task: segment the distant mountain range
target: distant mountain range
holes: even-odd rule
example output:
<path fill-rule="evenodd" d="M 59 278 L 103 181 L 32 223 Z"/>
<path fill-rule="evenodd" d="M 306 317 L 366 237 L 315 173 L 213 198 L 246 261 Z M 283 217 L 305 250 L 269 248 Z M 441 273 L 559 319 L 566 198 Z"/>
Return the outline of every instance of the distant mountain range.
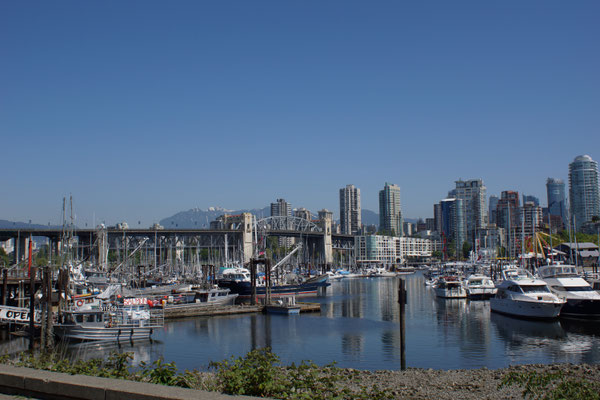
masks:
<path fill-rule="evenodd" d="M 57 226 L 46 225 L 34 224 L 22 222 L 17 222 L 5 220 L 0 220 L 0 229 L 48 229 L 57 228 Z"/>
<path fill-rule="evenodd" d="M 218 217 L 224 214 L 236 215 L 241 213 L 248 212 L 254 215 L 258 218 L 264 218 L 270 216 L 270 206 L 259 209 L 230 210 L 219 207 L 211 207 L 206 210 L 196 208 L 180 212 L 170 217 L 160 220 L 160 224 L 166 228 L 196 229 L 207 228 L 210 226 L 210 222 L 215 220 Z M 379 225 L 379 214 L 370 210 L 362 209 L 361 216 L 363 225 Z M 407 222 L 416 222 L 416 219 L 406 219 Z M 315 216 L 317 213 L 313 213 Z"/>
<path fill-rule="evenodd" d="M 200 229 L 209 227 L 211 221 L 224 214 L 236 215 L 241 213 L 248 212 L 260 219 L 270 216 L 270 207 L 268 206 L 263 208 L 257 209 L 230 210 L 219 207 L 210 207 L 206 210 L 195 208 L 185 211 L 179 212 L 172 216 L 160 220 L 160 224 L 166 228 Z M 4 220 L 0 220 L 0 229 L 35 229 L 60 228 L 60 226 L 52 225 L 52 226 Z M 370 210 L 362 209 L 361 216 L 363 225 L 379 225 L 379 214 Z M 404 221 L 416 223 L 417 219 L 410 219 L 408 218 Z M 334 221 L 336 216 L 334 214 Z"/>
<path fill-rule="evenodd" d="M 173 216 L 162 219 L 159 223 L 166 228 L 197 229 L 207 228 L 210 226 L 210 222 L 216 220 L 217 217 L 226 214 L 235 215 L 248 212 L 260 219 L 270 215 L 270 207 L 265 207 L 261 209 L 230 210 L 219 207 L 209 207 L 206 211 L 199 208 L 190 209 L 190 210 L 177 213 Z"/>

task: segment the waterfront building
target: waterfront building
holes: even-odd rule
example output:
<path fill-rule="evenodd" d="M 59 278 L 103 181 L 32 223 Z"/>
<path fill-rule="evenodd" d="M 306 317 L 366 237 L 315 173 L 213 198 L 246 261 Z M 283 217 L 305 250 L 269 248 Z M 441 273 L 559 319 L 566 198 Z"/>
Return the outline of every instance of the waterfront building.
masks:
<path fill-rule="evenodd" d="M 309 221 L 313 220 L 312 219 L 311 212 L 308 210 L 304 208 L 299 208 L 295 210 L 294 211 L 294 216 L 301 219 Z"/>
<path fill-rule="evenodd" d="M 394 236 L 403 236 L 403 222 L 400 198 L 400 187 L 394 184 L 385 183 L 384 189 L 379 192 L 380 230 Z"/>
<path fill-rule="evenodd" d="M 355 251 L 358 264 L 377 264 L 389 266 L 406 262 L 408 257 L 431 257 L 434 251 L 441 251 L 442 245 L 440 241 L 433 241 L 428 239 L 409 237 L 396 237 L 380 235 L 359 235 L 355 237 Z"/>
<path fill-rule="evenodd" d="M 466 239 L 466 231 L 464 213 L 464 205 L 462 199 L 452 198 L 444 199 L 440 202 L 442 233 L 446 237 L 447 243 L 454 242 L 454 249 L 458 255 L 459 254 Z"/>
<path fill-rule="evenodd" d="M 485 226 L 486 202 L 486 188 L 482 179 L 473 179 L 465 181 L 461 179 L 455 182 L 456 188 L 451 191 L 448 197 L 451 198 L 461 199 L 463 203 L 466 233 L 467 240 L 473 245 L 477 229 L 481 228 Z"/>
<path fill-rule="evenodd" d="M 548 178 L 546 184 L 547 193 L 548 215 L 553 216 L 560 217 L 561 221 L 559 226 L 562 227 L 567 221 L 565 191 L 565 185 L 562 179 Z M 559 222 L 552 218 L 548 218 L 554 230 L 555 227 L 554 223 Z"/>
<path fill-rule="evenodd" d="M 360 233 L 362 223 L 361 222 L 361 201 L 360 190 L 353 185 L 347 185 L 346 187 L 339 190 L 340 212 L 340 220 L 341 230 L 343 234 L 356 234 Z"/>
<path fill-rule="evenodd" d="M 503 191 L 496 207 L 496 221 L 498 226 L 504 229 L 506 247 L 509 257 L 515 257 L 520 246 L 520 238 L 521 234 L 519 229 L 521 225 L 520 220 L 520 202 L 519 193 L 515 191 Z"/>
<path fill-rule="evenodd" d="M 488 218 L 488 224 L 492 225 L 493 224 L 497 224 L 497 214 L 496 212 L 499 199 L 496 195 L 491 195 L 489 199 Z"/>
<path fill-rule="evenodd" d="M 571 218 L 577 232 L 585 223 L 591 221 L 593 216 L 600 216 L 600 200 L 597 162 L 593 160 L 589 155 L 583 155 L 575 158 L 573 162 L 569 164 L 569 193 Z"/>

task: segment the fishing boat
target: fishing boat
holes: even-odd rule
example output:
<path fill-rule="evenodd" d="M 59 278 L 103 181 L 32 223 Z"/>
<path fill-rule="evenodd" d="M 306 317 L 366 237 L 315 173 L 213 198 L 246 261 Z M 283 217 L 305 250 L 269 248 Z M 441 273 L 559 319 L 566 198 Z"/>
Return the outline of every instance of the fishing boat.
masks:
<path fill-rule="evenodd" d="M 438 282 L 435 288 L 435 292 L 437 297 L 444 298 L 466 298 L 467 294 L 465 289 L 462 284 L 462 283 L 457 277 L 451 276 L 446 276 L 438 279 Z"/>
<path fill-rule="evenodd" d="M 596 319 L 600 318 L 600 293 L 594 290 L 590 284 L 578 274 L 576 266 L 571 265 L 555 264 L 540 267 L 538 271 L 538 277 L 544 281 L 548 286 L 551 292 L 558 296 L 566 299 L 566 303 L 561 310 L 560 316 L 580 318 L 592 318 Z"/>
<path fill-rule="evenodd" d="M 63 311 L 62 321 L 54 325 L 54 333 L 63 340 L 78 341 L 131 341 L 150 338 L 154 330 L 164 326 L 164 315 L 162 309 L 150 309 L 146 298 L 123 299 L 123 304 L 92 309 L 74 309 Z"/>
<path fill-rule="evenodd" d="M 558 317 L 561 310 L 566 301 L 558 297 L 551 292 L 545 282 L 539 279 L 534 278 L 530 273 L 522 269 L 515 270 L 511 269 L 502 273 L 504 279 L 499 286 L 495 297 L 490 299 L 490 307 L 492 311 L 515 316 L 529 318 L 549 319 Z"/>
<path fill-rule="evenodd" d="M 293 295 L 297 297 L 302 297 L 315 296 L 319 288 L 329 286 L 328 277 L 326 274 L 320 275 L 306 279 L 300 275 L 288 274 L 287 281 L 291 283 L 271 285 L 270 290 L 271 297 L 277 297 Z M 237 273 L 223 272 L 223 278 L 218 280 L 218 287 L 229 289 L 233 293 L 239 295 L 239 300 L 244 301 L 250 299 L 252 288 L 249 271 L 244 268 L 237 268 Z M 263 280 L 257 280 L 256 289 L 256 297 L 260 299 L 265 298 L 267 289 Z"/>
<path fill-rule="evenodd" d="M 472 300 L 484 300 L 489 299 L 496 294 L 497 290 L 492 279 L 484 275 L 474 274 L 468 277 L 464 282 L 464 286 L 467 293 L 467 297 Z"/>

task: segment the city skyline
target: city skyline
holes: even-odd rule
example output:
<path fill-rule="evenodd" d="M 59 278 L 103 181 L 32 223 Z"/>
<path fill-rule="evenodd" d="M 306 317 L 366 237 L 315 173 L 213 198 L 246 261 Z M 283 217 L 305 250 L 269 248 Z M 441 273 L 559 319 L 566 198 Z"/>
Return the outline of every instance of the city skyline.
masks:
<path fill-rule="evenodd" d="M 489 196 L 509 190 L 536 196 L 545 206 L 547 177 L 568 181 L 568 164 L 582 153 L 599 160 L 600 55 L 597 51 L 599 3 L 588 0 L 571 4 L 557 1 L 509 2 L 489 5 L 474 1 L 426 4 L 371 4 L 349 1 L 314 5 L 267 2 L 196 3 L 186 1 L 167 6 L 159 2 L 52 3 L 3 2 L 0 6 L 0 48 L 5 60 L 0 78 L 0 113 L 4 168 L 0 207 L 0 220 L 60 224 L 63 198 L 73 194 L 76 223 L 139 221 L 146 226 L 180 211 L 217 205 L 228 209 L 263 208 L 279 197 L 315 212 L 326 207 L 339 216 L 339 189 L 350 182 L 361 190 L 362 209 L 378 211 L 378 192 L 386 181 L 401 187 L 403 215 L 407 218 L 431 218 L 433 205 L 441 200 L 456 180 L 483 179 Z"/>

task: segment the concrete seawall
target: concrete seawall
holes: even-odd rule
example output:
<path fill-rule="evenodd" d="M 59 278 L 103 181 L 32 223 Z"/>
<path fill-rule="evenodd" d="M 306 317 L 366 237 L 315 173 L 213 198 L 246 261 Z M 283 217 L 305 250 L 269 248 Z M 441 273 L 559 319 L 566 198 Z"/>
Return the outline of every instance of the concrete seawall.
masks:
<path fill-rule="evenodd" d="M 139 400 L 195 399 L 200 400 L 226 400 L 259 399 L 254 397 L 242 396 L 231 396 L 212 392 L 159 385 L 155 384 L 80 375 L 74 375 L 27 368 L 0 365 L 0 393 L 30 397 L 39 399 L 96 400 L 114 400 L 118 399 Z"/>

